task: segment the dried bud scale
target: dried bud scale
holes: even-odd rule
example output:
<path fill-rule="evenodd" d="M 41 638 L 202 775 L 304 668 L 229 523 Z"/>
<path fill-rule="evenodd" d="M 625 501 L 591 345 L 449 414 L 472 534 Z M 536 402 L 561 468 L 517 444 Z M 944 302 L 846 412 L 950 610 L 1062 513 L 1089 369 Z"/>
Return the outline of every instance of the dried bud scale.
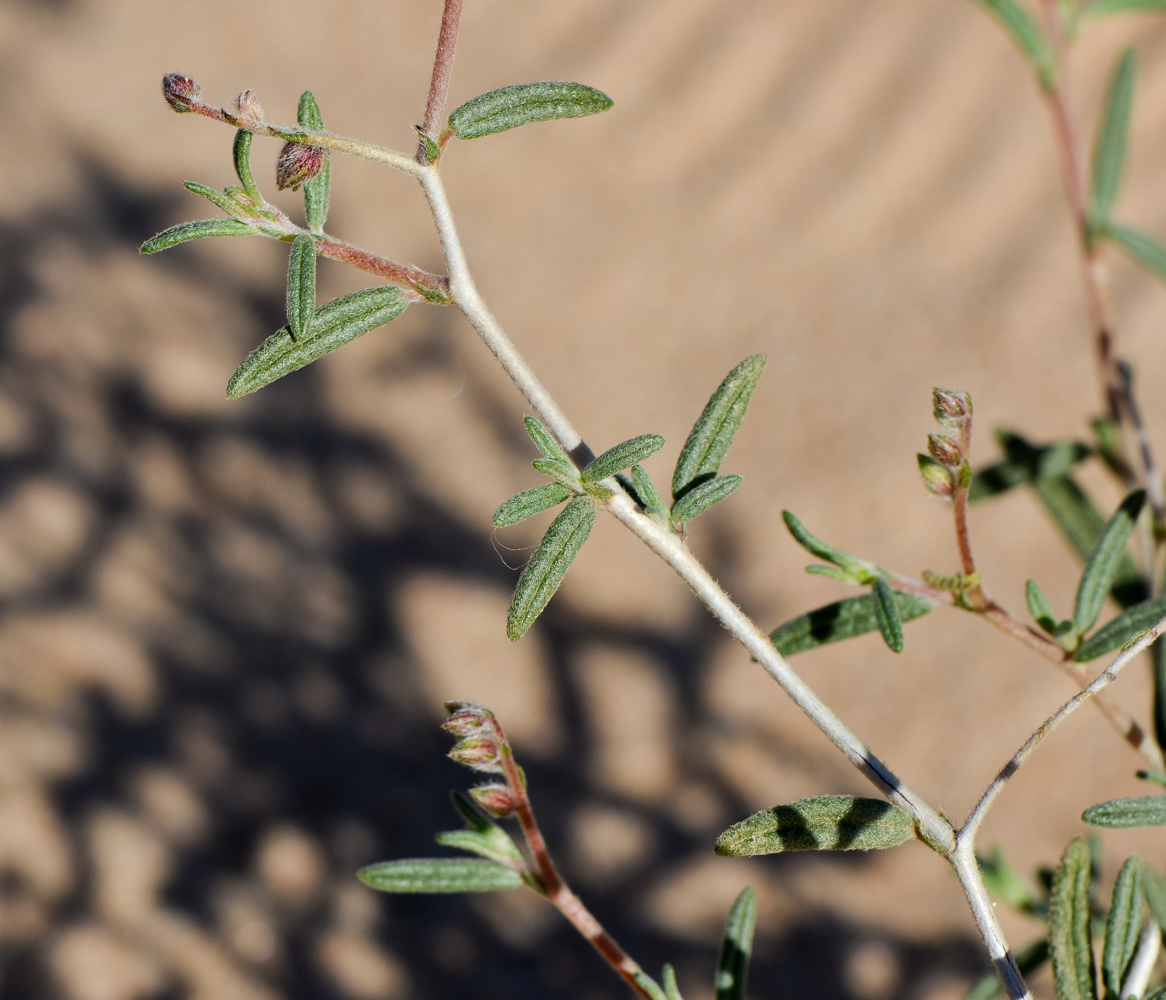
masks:
<path fill-rule="evenodd" d="M 277 161 L 276 172 L 276 182 L 279 190 L 290 188 L 295 191 L 304 183 L 319 175 L 326 162 L 328 152 L 321 147 L 303 145 L 287 142 L 282 148 Z"/>
<path fill-rule="evenodd" d="M 162 86 L 163 95 L 168 104 L 177 112 L 186 113 L 194 110 L 194 104 L 199 102 L 202 87 L 193 78 L 177 73 L 168 73 L 163 77 Z"/>

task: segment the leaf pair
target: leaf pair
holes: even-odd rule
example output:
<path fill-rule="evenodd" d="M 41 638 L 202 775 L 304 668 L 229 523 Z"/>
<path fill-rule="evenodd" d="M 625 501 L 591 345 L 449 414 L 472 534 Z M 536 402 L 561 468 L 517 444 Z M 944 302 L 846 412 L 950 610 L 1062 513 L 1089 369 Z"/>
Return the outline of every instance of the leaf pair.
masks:
<path fill-rule="evenodd" d="M 818 796 L 761 811 L 729 828 L 718 837 L 715 847 L 716 854 L 736 857 L 764 855 L 792 851 L 821 850 L 867 850 L 894 847 L 916 836 L 914 823 L 906 812 L 884 800 L 846 796 Z"/>

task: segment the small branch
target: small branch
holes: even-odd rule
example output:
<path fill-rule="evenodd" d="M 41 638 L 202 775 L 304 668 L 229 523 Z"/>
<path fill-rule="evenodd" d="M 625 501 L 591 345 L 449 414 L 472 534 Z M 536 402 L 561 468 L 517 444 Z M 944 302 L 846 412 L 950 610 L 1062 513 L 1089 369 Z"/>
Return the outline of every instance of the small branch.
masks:
<path fill-rule="evenodd" d="M 353 266 L 357 268 L 377 275 L 406 288 L 416 300 L 426 300 L 425 296 L 413 290 L 419 286 L 447 298 L 449 293 L 449 278 L 435 275 L 410 265 L 404 265 L 331 237 L 316 238 L 316 251 L 321 255 Z"/>
<path fill-rule="evenodd" d="M 436 138 L 434 132 L 444 112 L 448 96 L 449 84 L 462 12 L 463 0 L 445 0 L 439 36 L 428 97 L 422 124 L 422 132 L 431 138 Z M 418 148 L 417 161 L 421 164 L 427 163 L 423 142 Z"/>
<path fill-rule="evenodd" d="M 1082 704 L 1114 682 L 1121 671 L 1143 651 L 1148 648 L 1166 627 L 1166 617 L 1153 628 L 1142 634 L 1137 641 L 1121 652 L 1101 674 L 1047 719 L 1001 769 L 958 833 L 958 841 L 961 846 L 965 844 L 973 845 L 978 828 L 991 806 L 1004 787 L 1037 747 L 1070 715 Z"/>

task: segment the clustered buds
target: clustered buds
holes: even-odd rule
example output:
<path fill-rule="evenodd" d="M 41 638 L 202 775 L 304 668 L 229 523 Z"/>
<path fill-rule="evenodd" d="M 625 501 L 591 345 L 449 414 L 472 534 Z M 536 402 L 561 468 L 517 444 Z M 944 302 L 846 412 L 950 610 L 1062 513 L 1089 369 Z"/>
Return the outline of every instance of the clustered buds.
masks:
<path fill-rule="evenodd" d="M 500 759 L 508 749 L 495 722 L 493 714 L 481 706 L 471 702 L 450 702 L 445 705 L 451 714 L 442 727 L 460 738 L 449 754 L 450 758 L 476 770 L 494 773 L 502 773 Z"/>
<path fill-rule="evenodd" d="M 963 461 L 963 455 L 957 442 L 952 438 L 946 435 L 932 434 L 928 438 L 928 450 L 932 458 L 942 465 L 952 469 L 958 468 Z"/>
<path fill-rule="evenodd" d="M 238 118 L 247 120 L 258 124 L 264 121 L 264 111 L 253 91 L 245 90 L 236 97 L 236 114 Z"/>
<path fill-rule="evenodd" d="M 470 789 L 470 794 L 480 807 L 495 818 L 505 818 L 513 814 L 517 805 L 513 794 L 508 786 L 500 784 L 485 784 Z"/>
<path fill-rule="evenodd" d="M 950 498 L 954 492 L 955 482 L 952 471 L 928 455 L 921 454 L 917 455 L 920 472 L 925 486 L 932 493 L 943 498 Z"/>
<path fill-rule="evenodd" d="M 176 112 L 185 113 L 194 111 L 194 104 L 199 102 L 202 87 L 193 78 L 177 73 L 169 73 L 164 76 L 162 83 L 162 89 L 164 98 Z"/>
<path fill-rule="evenodd" d="M 945 429 L 954 432 L 955 436 L 947 434 L 929 434 L 928 439 L 928 454 L 918 454 L 918 465 L 926 488 L 934 494 L 943 498 L 951 498 L 957 489 L 969 486 L 972 478 L 972 471 L 965 454 L 971 435 L 972 402 L 969 394 L 963 391 L 935 388 L 933 392 L 933 410 L 935 418 Z"/>
<path fill-rule="evenodd" d="M 956 427 L 972 415 L 972 402 L 969 394 L 963 391 L 934 388 L 933 393 L 934 415 L 936 420 L 942 425 L 949 428 Z"/>
<path fill-rule="evenodd" d="M 289 188 L 295 190 L 307 181 L 319 175 L 326 162 L 327 152 L 324 148 L 287 142 L 282 148 L 277 161 L 276 172 L 277 187 L 281 190 Z"/>

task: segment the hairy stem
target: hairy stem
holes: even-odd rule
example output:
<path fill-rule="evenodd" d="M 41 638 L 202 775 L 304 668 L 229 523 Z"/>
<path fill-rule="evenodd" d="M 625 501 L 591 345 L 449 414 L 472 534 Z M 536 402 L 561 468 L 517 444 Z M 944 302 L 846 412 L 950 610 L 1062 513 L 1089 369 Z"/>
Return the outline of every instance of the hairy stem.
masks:
<path fill-rule="evenodd" d="M 432 137 L 446 106 L 454 56 L 462 12 L 463 0 L 445 0 L 437 48 L 427 102 L 421 127 L 425 135 Z M 419 145 L 417 156 L 418 163 L 427 163 L 424 143 Z"/>
<path fill-rule="evenodd" d="M 1155 918 L 1151 915 L 1144 923 L 1135 954 L 1130 964 L 1125 981 L 1121 985 L 1119 993 L 1120 1000 L 1135 1000 L 1145 994 L 1156 965 L 1161 943 L 1161 931 Z"/>

